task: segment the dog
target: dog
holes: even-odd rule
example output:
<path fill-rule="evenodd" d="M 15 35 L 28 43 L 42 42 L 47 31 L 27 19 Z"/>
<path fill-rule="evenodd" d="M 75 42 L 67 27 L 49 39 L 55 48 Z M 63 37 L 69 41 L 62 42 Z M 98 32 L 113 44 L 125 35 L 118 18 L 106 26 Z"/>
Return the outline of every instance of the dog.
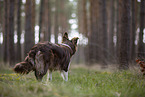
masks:
<path fill-rule="evenodd" d="M 75 54 L 77 46 L 77 42 L 79 38 L 77 37 L 75 37 L 70 40 L 69 40 L 67 32 L 65 32 L 62 39 L 62 43 L 60 44 L 54 44 L 47 41 L 48 42 L 41 42 L 33 46 L 31 50 L 29 52 L 24 61 L 16 64 L 14 67 L 14 72 L 22 74 L 27 74 L 31 71 L 33 71 L 35 72 L 35 76 L 38 81 L 41 81 L 44 75 L 48 72 L 47 79 L 47 81 L 52 80 L 52 72 L 56 70 L 60 70 L 63 80 L 68 81 L 68 72 L 70 65 L 70 61 L 71 57 Z"/>

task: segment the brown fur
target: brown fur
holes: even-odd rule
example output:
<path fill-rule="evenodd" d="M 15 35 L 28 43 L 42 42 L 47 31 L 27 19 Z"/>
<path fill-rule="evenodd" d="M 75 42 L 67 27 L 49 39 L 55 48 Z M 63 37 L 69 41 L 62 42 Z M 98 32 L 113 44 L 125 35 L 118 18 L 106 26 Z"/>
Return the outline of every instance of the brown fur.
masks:
<path fill-rule="evenodd" d="M 35 75 L 38 80 L 41 80 L 43 77 L 47 72 L 47 70 L 53 71 L 54 70 L 61 70 L 68 71 L 68 67 L 70 60 L 71 56 L 75 54 L 76 50 L 77 42 L 78 38 L 77 37 L 70 40 L 68 39 L 68 35 L 66 32 L 63 36 L 62 42 L 63 44 L 54 44 L 49 42 L 42 42 L 35 45 L 34 46 L 29 52 L 27 57 L 26 58 L 24 62 L 21 62 L 15 65 L 14 70 L 16 73 L 27 74 L 31 71 L 35 71 Z M 62 45 L 64 44 L 68 45 L 70 46 L 68 47 L 64 45 Z"/>
<path fill-rule="evenodd" d="M 141 61 L 138 59 L 135 61 L 139 64 L 141 72 L 142 72 L 145 77 L 145 62 Z"/>

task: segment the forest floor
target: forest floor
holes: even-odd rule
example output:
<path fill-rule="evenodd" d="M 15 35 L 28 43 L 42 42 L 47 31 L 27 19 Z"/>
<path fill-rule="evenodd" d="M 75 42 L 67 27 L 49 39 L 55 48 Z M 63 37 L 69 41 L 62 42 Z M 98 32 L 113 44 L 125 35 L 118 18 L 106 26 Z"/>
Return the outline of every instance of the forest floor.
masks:
<path fill-rule="evenodd" d="M 45 75 L 42 82 L 38 82 L 35 78 L 34 73 L 32 72 L 27 75 L 19 75 L 13 72 L 11 68 L 0 68 L 0 97 L 144 97 L 145 95 L 145 79 L 139 71 L 139 70 L 116 71 L 111 70 L 109 71 L 90 69 L 85 68 L 81 67 L 77 67 L 71 69 L 69 73 L 69 78 L 68 82 L 63 81 L 61 77 L 59 72 L 54 72 L 52 77 L 53 77 L 52 81 L 48 82 L 46 82 L 46 77 Z"/>

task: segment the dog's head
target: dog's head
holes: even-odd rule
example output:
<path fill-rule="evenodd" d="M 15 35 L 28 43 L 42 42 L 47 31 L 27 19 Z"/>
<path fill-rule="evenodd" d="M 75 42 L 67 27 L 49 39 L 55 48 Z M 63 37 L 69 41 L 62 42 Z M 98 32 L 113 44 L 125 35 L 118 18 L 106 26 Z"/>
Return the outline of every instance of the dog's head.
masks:
<path fill-rule="evenodd" d="M 71 38 L 73 39 L 69 40 L 68 35 L 68 34 L 69 33 L 65 32 L 62 39 L 62 43 L 65 44 L 69 45 L 71 48 L 73 52 L 72 55 L 76 52 L 77 42 L 79 38 L 77 37 Z"/>

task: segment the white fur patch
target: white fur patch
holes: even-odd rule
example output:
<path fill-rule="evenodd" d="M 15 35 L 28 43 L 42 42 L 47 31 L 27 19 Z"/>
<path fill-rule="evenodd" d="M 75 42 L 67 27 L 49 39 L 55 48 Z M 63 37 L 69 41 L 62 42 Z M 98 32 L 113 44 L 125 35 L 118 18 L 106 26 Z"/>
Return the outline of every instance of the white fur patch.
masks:
<path fill-rule="evenodd" d="M 69 71 L 70 66 L 70 62 L 69 61 L 68 69 Z"/>
<path fill-rule="evenodd" d="M 64 70 L 65 80 L 66 81 L 68 81 L 68 70 L 66 73 Z"/>
<path fill-rule="evenodd" d="M 63 71 L 61 71 L 61 75 L 63 79 L 63 80 L 68 81 L 68 70 L 67 72 Z"/>
<path fill-rule="evenodd" d="M 36 62 L 35 68 L 41 73 L 45 72 L 44 71 L 44 63 L 43 54 L 41 54 L 41 51 L 39 51 L 36 53 L 35 60 L 35 64 Z"/>
<path fill-rule="evenodd" d="M 52 72 L 49 72 L 50 77 L 49 75 L 50 80 L 51 82 L 52 78 Z"/>
<path fill-rule="evenodd" d="M 64 76 L 63 71 L 61 71 L 61 75 L 63 79 L 64 80 L 65 80 Z"/>
<path fill-rule="evenodd" d="M 51 82 L 52 78 L 52 72 L 48 70 L 47 81 L 47 83 L 50 79 Z"/>

